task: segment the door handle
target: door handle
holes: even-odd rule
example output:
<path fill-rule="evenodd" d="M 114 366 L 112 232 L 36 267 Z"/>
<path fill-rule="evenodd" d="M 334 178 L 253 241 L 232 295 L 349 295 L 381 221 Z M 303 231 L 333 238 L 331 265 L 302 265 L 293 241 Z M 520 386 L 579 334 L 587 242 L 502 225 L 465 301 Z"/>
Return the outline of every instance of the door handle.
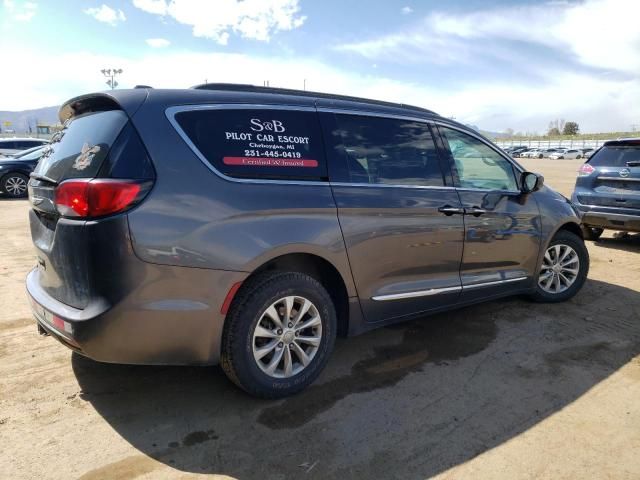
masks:
<path fill-rule="evenodd" d="M 454 214 L 465 214 L 465 209 L 461 208 L 454 207 L 450 205 L 445 205 L 438 208 L 438 211 L 448 216 L 450 216 Z"/>
<path fill-rule="evenodd" d="M 486 210 L 478 207 L 471 207 L 465 209 L 465 213 L 473 215 L 473 216 L 478 217 L 486 213 Z"/>

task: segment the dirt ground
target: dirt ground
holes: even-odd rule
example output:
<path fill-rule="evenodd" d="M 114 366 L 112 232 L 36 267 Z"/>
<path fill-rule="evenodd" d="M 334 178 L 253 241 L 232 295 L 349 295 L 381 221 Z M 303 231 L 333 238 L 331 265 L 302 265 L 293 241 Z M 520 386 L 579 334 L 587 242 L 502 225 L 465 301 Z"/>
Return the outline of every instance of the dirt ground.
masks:
<path fill-rule="evenodd" d="M 230 385 L 219 368 L 138 367 L 101 364 L 77 356 L 51 338 L 38 336 L 24 293 L 24 277 L 35 261 L 28 231 L 26 201 L 0 201 L 0 479 L 36 479 L 195 478 L 203 474 L 218 474 L 238 478 L 280 479 L 371 478 L 422 479 L 427 477 L 489 479 L 640 478 L 640 235 L 617 239 L 607 232 L 599 243 L 589 242 L 591 269 L 586 287 L 571 302 L 557 305 L 539 305 L 518 297 L 476 306 L 339 341 L 327 369 L 313 387 L 296 397 L 272 402 L 254 400 Z M 580 161 L 523 160 L 527 168 L 544 174 L 548 183 L 569 195 Z"/>

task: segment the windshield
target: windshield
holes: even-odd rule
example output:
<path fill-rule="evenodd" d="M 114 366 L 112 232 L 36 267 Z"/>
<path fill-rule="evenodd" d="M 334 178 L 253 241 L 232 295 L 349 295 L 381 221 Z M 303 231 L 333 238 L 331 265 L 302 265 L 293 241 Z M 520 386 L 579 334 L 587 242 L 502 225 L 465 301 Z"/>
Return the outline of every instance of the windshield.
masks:
<path fill-rule="evenodd" d="M 30 160 L 39 158 L 42 154 L 46 146 L 36 146 L 17 154 L 12 158 L 17 159 Z"/>
<path fill-rule="evenodd" d="M 14 158 L 18 160 L 37 160 L 42 156 L 44 151 L 46 147 L 42 146 L 33 149 L 29 149 L 27 152 L 23 152 L 15 157 Z"/>

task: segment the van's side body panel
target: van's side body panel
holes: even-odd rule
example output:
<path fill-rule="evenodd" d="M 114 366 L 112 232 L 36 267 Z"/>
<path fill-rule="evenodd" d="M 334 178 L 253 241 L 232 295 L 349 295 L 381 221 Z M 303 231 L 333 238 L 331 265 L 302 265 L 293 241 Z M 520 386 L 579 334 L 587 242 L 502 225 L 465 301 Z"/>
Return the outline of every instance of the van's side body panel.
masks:
<path fill-rule="evenodd" d="M 209 364 L 218 363 L 225 316 L 223 305 L 231 289 L 262 265 L 282 255 L 304 253 L 322 258 L 336 268 L 347 288 L 350 335 L 427 311 L 437 311 L 473 303 L 479 299 L 463 299 L 460 264 L 469 230 L 462 215 L 448 215 L 438 210 L 441 206 L 464 207 L 444 162 L 443 188 L 406 188 L 351 185 L 325 178 L 309 181 L 283 181 L 270 179 L 232 178 L 218 172 L 175 124 L 175 109 L 204 108 L 265 108 L 311 112 L 358 110 L 374 116 L 402 116 L 430 123 L 437 115 L 414 108 L 280 94 L 222 91 L 141 89 L 109 92 L 79 97 L 61 109 L 62 121 L 74 114 L 70 106 L 98 98 L 124 111 L 145 146 L 155 171 L 155 183 L 142 202 L 125 213 L 83 223 L 65 248 L 56 253 L 47 222 L 55 207 L 32 218 L 32 235 L 37 248 L 40 241 L 44 264 L 30 272 L 26 284 L 40 325 L 70 347 L 99 361 L 150 364 Z M 516 244 L 541 261 L 540 248 L 547 244 L 562 222 L 578 222 L 574 211 L 557 197 L 544 190 L 531 195 L 530 205 L 539 204 L 540 220 L 537 237 L 529 231 L 513 228 L 511 234 L 530 239 Z M 384 298 L 398 294 L 447 289 L 442 295 L 418 297 L 407 301 Z M 321 160 L 326 162 L 330 178 L 335 170 L 334 158 L 327 151 Z M 63 242 L 72 222 L 60 217 L 60 238 Z M 58 279 L 74 287 L 62 296 L 55 290 Z M 65 326 L 54 325 L 56 314 Z M 498 289 L 495 296 L 507 293 Z M 50 265 L 50 274 L 42 273 Z"/>

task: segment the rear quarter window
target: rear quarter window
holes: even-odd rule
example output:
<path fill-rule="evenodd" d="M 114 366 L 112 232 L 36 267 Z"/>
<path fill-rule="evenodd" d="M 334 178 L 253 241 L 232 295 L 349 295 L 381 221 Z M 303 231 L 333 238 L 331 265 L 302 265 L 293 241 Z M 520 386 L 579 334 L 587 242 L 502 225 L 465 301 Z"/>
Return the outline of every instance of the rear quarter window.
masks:
<path fill-rule="evenodd" d="M 209 164 L 225 175 L 238 178 L 254 178 L 296 180 L 327 180 L 327 170 L 318 117 L 315 112 L 278 110 L 279 109 L 204 109 L 180 112 L 175 115 L 175 119 L 182 130 Z"/>

